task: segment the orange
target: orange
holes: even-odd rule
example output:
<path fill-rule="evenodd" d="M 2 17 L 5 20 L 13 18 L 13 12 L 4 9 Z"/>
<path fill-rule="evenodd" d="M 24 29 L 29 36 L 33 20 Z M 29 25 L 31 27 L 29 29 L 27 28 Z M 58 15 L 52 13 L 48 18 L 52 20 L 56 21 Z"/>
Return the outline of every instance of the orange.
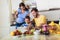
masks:
<path fill-rule="evenodd" d="M 13 35 L 16 33 L 12 32 L 10 34 L 11 36 L 15 36 Z"/>
<path fill-rule="evenodd" d="M 57 34 L 60 34 L 60 32 L 57 32 Z"/>

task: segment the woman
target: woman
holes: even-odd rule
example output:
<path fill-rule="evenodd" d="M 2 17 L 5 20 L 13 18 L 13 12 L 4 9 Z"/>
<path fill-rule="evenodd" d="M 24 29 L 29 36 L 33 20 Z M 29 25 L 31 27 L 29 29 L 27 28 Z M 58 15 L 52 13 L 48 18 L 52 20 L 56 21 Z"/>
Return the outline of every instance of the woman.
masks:
<path fill-rule="evenodd" d="M 17 11 L 15 16 L 16 20 L 16 30 L 18 26 L 19 28 L 24 22 L 24 20 L 27 15 L 29 15 L 29 10 L 27 9 L 26 8 L 24 3 L 20 3 L 19 6 L 18 10 Z"/>

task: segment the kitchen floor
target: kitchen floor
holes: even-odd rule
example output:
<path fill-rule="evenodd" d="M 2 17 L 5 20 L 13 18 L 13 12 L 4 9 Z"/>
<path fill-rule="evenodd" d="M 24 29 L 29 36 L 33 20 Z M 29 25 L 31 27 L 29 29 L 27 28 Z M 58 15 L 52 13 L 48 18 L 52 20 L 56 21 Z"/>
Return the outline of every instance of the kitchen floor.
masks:
<path fill-rule="evenodd" d="M 39 35 L 27 36 L 20 36 L 22 37 L 18 36 L 10 36 L 10 34 L 2 38 L 0 36 L 1 39 L 0 40 L 60 40 L 60 35 L 48 35 L 50 36 L 43 35 Z M 13 27 L 10 27 L 9 33 L 15 30 L 15 26 L 11 26 Z M 20 26 L 19 29 L 21 29 Z"/>
<path fill-rule="evenodd" d="M 55 36 L 49 35 L 51 36 L 39 35 L 35 35 L 33 36 L 22 36 L 24 37 L 15 36 L 11 37 L 13 36 L 7 36 L 0 40 L 60 40 L 60 36 L 58 35 L 53 35 Z"/>

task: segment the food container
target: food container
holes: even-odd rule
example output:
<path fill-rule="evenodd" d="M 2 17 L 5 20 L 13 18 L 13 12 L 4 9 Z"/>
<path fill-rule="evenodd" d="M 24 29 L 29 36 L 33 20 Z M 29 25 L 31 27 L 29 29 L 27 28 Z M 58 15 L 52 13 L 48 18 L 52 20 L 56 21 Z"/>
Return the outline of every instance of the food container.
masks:
<path fill-rule="evenodd" d="M 34 35 L 39 35 L 40 34 L 40 30 L 36 30 L 34 33 Z"/>

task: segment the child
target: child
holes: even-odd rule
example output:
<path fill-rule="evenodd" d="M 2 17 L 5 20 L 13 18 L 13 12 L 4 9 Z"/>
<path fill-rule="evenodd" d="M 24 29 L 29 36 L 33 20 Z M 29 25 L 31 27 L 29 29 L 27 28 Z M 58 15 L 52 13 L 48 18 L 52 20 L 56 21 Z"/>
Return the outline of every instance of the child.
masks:
<path fill-rule="evenodd" d="M 28 16 L 25 17 L 25 22 L 22 26 L 27 28 L 27 30 L 31 30 L 33 27 L 32 22 L 31 24 L 30 17 Z"/>

